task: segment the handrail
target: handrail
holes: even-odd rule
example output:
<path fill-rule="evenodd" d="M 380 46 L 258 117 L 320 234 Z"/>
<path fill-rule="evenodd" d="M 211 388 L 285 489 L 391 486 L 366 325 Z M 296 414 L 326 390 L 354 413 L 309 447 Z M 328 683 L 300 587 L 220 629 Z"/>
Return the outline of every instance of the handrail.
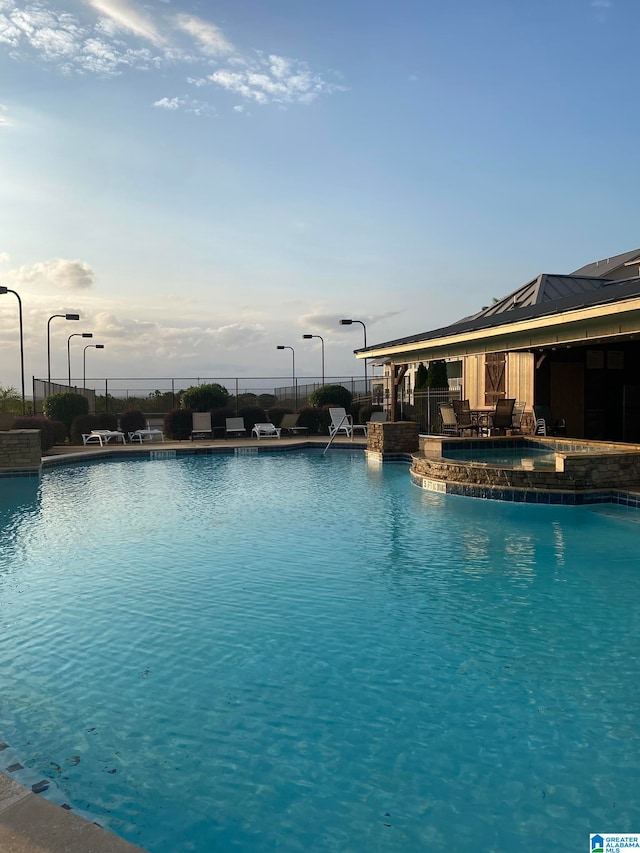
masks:
<path fill-rule="evenodd" d="M 339 424 L 331 435 L 328 443 L 323 451 L 323 456 L 329 448 L 333 441 L 339 430 L 342 426 L 345 420 L 349 421 L 348 420 L 349 416 L 345 411 L 345 414 L 341 420 Z M 352 428 L 351 435 L 352 441 L 354 433 Z"/>

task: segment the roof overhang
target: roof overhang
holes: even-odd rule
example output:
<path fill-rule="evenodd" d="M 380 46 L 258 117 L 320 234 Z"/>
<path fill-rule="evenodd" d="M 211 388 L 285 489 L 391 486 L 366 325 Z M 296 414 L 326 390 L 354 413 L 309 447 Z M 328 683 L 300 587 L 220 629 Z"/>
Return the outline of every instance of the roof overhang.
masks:
<path fill-rule="evenodd" d="M 490 327 L 456 332 L 441 334 L 435 337 L 385 344 L 355 351 L 358 358 L 389 358 L 394 363 L 399 363 L 457 357 L 490 352 L 526 350 L 557 345 L 585 345 L 601 339 L 627 338 L 640 333 L 640 294 L 632 298 L 556 312 Z"/>

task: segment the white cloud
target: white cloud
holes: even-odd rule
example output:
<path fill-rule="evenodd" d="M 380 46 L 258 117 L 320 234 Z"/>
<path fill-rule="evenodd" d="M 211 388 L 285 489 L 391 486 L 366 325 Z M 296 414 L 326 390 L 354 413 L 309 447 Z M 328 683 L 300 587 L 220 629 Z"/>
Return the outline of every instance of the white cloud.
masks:
<path fill-rule="evenodd" d="M 205 102 L 194 99 L 187 96 L 181 96 L 172 98 L 164 97 L 154 102 L 152 106 L 170 111 L 182 110 L 197 115 L 215 115 L 216 111 L 213 107 Z"/>
<path fill-rule="evenodd" d="M 257 58 L 241 70 L 221 69 L 208 76 L 211 82 L 246 99 L 261 104 L 273 103 L 285 104 L 298 103 L 309 104 L 319 95 L 345 90 L 342 86 L 327 81 L 317 74 L 312 74 L 306 63 L 276 55 L 265 56 L 258 54 Z"/>
<path fill-rule="evenodd" d="M 215 343 L 227 349 L 236 349 L 260 342 L 266 337 L 266 329 L 260 324 L 241 324 L 235 323 L 222 326 L 215 329 L 207 329 L 207 334 L 210 335 Z"/>
<path fill-rule="evenodd" d="M 157 45 L 163 45 L 166 39 L 160 34 L 152 21 L 124 0 L 89 0 L 91 6 L 97 11 L 105 16 L 113 26 L 120 30 L 128 31 L 139 37 L 146 39 Z"/>
<path fill-rule="evenodd" d="M 10 123 L 6 115 L 8 109 L 6 105 L 0 104 L 0 127 L 9 126 Z"/>
<path fill-rule="evenodd" d="M 224 36 L 219 28 L 213 24 L 191 15 L 182 14 L 177 16 L 175 20 L 178 28 L 191 36 L 201 46 L 205 53 L 213 55 L 228 54 L 233 51 L 233 47 Z"/>
<path fill-rule="evenodd" d="M 126 0 L 85 0 L 85 5 L 101 16 L 90 22 L 68 12 L 47 8 L 40 2 L 24 2 L 20 0 L 0 0 L 0 43 L 12 47 L 10 55 L 16 62 L 35 57 L 55 65 L 66 75 L 92 73 L 106 77 L 121 74 L 128 69 L 149 71 L 184 65 L 197 71 L 184 76 L 188 83 L 199 88 L 215 86 L 258 104 L 309 104 L 319 96 L 344 91 L 343 87 L 310 70 L 306 62 L 260 51 L 243 52 L 235 48 L 215 24 L 190 14 L 173 14 L 148 7 L 143 11 Z M 184 96 L 178 96 L 174 109 L 182 109 L 198 114 L 208 113 L 204 105 Z M 214 60 L 223 63 L 210 75 L 211 65 Z M 160 98 L 154 105 L 165 106 L 165 98 Z M 141 46 L 140 39 L 148 43 Z"/>
<path fill-rule="evenodd" d="M 91 287 L 95 280 L 95 274 L 89 265 L 79 260 L 67 260 L 59 258 L 56 258 L 36 263 L 30 266 L 23 266 L 16 271 L 16 279 L 19 283 L 28 284 L 32 283 L 37 284 L 44 283 L 71 290 L 83 290 Z"/>
<path fill-rule="evenodd" d="M 0 263 L 7 263 L 10 261 L 10 257 L 8 253 L 6 252 L 0 252 Z"/>

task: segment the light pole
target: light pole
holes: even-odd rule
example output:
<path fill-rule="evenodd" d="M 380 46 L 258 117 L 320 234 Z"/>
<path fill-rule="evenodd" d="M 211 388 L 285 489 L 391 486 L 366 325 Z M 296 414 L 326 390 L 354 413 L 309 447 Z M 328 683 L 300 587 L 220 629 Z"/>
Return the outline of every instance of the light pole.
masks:
<path fill-rule="evenodd" d="M 86 387 L 86 350 L 89 348 L 103 349 L 106 347 L 101 344 L 96 344 L 94 345 L 88 345 L 84 347 L 83 354 L 83 389 L 87 388 Z"/>
<path fill-rule="evenodd" d="M 0 285 L 0 294 L 12 293 L 17 297 L 19 308 L 19 322 L 20 344 L 21 374 L 22 409 L 23 417 L 26 413 L 25 396 L 25 384 L 24 361 L 23 328 L 22 303 L 19 295 L 16 291 Z"/>
<path fill-rule="evenodd" d="M 339 322 L 340 325 L 351 325 L 355 323 L 362 325 L 364 333 L 364 348 L 366 349 L 367 345 L 366 326 L 364 322 L 359 320 L 353 319 L 341 319 Z M 367 363 L 367 359 L 365 355 L 364 362 L 365 390 L 365 395 L 369 396 L 368 395 L 368 382 Z"/>
<path fill-rule="evenodd" d="M 310 339 L 317 338 L 321 340 L 322 358 L 322 387 L 325 383 L 325 356 L 324 341 L 323 337 L 319 335 L 307 334 L 303 334 L 302 339 Z"/>
<path fill-rule="evenodd" d="M 50 393 L 51 376 L 50 359 L 50 326 L 51 320 L 58 317 L 68 320 L 79 320 L 80 318 L 79 314 L 66 313 L 68 314 L 56 314 L 49 317 L 47 324 L 47 352 L 48 374 L 48 385 L 47 392 Z"/>
<path fill-rule="evenodd" d="M 70 342 L 71 338 L 76 336 L 80 336 L 84 338 L 91 338 L 93 337 L 92 333 L 72 333 L 68 338 L 67 344 L 68 360 L 68 387 L 71 388 L 71 373 L 70 350 Z"/>
<path fill-rule="evenodd" d="M 277 349 L 280 350 L 290 349 L 292 352 L 292 379 L 294 394 L 295 407 L 297 410 L 297 391 L 295 375 L 295 351 L 293 347 L 289 346 L 281 345 L 277 345 Z"/>

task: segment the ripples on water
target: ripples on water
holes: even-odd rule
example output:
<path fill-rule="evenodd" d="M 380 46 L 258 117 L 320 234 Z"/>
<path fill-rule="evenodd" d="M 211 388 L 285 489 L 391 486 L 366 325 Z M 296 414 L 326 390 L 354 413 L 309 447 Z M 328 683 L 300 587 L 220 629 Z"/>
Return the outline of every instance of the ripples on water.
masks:
<path fill-rule="evenodd" d="M 504 504 L 425 493 L 411 486 L 406 466 L 366 467 L 361 454 L 334 453 L 115 462 L 50 471 L 40 485 L 13 479 L 11 496 L 0 482 L 0 651 L 3 661 L 0 730 L 29 771 L 55 780 L 64 797 L 125 837 L 156 853 L 285 850 L 396 851 L 533 849 L 534 838 L 562 838 L 568 849 L 583 849 L 590 831 L 632 831 L 638 824 L 637 658 L 639 601 L 636 515 L 578 508 Z"/>

